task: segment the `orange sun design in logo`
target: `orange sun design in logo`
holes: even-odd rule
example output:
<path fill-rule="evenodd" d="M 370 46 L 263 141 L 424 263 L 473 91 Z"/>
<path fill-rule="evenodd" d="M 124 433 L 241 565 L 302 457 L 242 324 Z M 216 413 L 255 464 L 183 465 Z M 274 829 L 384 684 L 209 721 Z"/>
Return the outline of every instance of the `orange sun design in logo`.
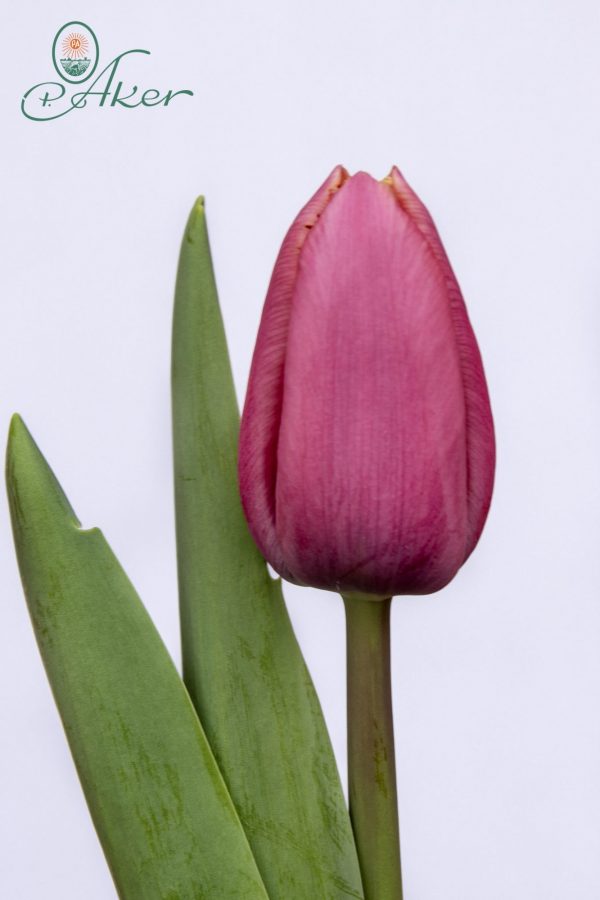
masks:
<path fill-rule="evenodd" d="M 86 36 L 81 33 L 72 32 L 65 37 L 62 42 L 62 50 L 65 57 L 71 59 L 80 59 L 85 57 L 89 48 L 89 42 Z"/>

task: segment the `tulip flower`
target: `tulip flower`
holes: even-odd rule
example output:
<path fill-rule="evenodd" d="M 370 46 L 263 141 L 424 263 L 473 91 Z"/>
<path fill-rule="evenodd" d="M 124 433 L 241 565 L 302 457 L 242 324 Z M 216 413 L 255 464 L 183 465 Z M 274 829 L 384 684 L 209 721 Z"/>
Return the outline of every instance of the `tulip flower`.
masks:
<path fill-rule="evenodd" d="M 253 359 L 240 433 L 239 478 L 243 506 L 252 535 L 270 565 L 288 581 L 341 592 L 347 612 L 350 806 L 367 900 L 397 900 L 401 895 L 389 662 L 389 597 L 400 594 L 425 594 L 439 590 L 451 580 L 476 546 L 490 505 L 495 463 L 493 422 L 481 358 L 457 282 L 430 214 L 395 166 L 382 182 L 361 171 L 352 177 L 338 165 L 297 216 L 284 239 L 269 286 Z"/>
<path fill-rule="evenodd" d="M 276 261 L 259 329 L 241 427 L 239 469 L 242 500 L 251 532 L 267 560 L 286 580 L 325 589 L 385 596 L 431 593 L 448 584 L 478 542 L 490 503 L 495 458 L 492 416 L 480 355 L 459 288 L 432 219 L 396 167 L 381 183 L 362 171 L 352 177 L 338 166 L 292 223 Z"/>

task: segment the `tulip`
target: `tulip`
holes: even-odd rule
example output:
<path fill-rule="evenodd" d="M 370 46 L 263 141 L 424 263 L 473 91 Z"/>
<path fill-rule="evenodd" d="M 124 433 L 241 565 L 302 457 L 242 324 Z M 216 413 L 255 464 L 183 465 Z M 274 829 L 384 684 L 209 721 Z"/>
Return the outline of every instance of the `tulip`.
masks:
<path fill-rule="evenodd" d="M 254 354 L 240 434 L 239 474 L 242 501 L 251 532 L 266 559 L 286 580 L 319 588 L 384 596 L 431 593 L 446 585 L 472 552 L 483 528 L 491 498 L 495 460 L 493 423 L 481 358 L 458 285 L 430 214 L 396 168 L 380 183 L 362 171 L 352 177 L 339 165 L 294 220 L 281 247 L 270 282 Z"/>
<path fill-rule="evenodd" d="M 390 673 L 390 603 L 393 595 L 432 593 L 450 581 L 477 545 L 491 501 L 495 461 L 493 422 L 481 358 L 458 285 L 431 216 L 395 166 L 381 182 L 361 171 L 352 177 L 339 165 L 294 220 L 283 242 L 270 282 L 254 354 L 240 432 L 239 475 L 242 503 L 253 538 L 276 572 L 292 582 L 341 592 L 345 601 L 347 627 L 348 753 L 350 809 L 366 900 L 400 900 L 402 893 Z"/>

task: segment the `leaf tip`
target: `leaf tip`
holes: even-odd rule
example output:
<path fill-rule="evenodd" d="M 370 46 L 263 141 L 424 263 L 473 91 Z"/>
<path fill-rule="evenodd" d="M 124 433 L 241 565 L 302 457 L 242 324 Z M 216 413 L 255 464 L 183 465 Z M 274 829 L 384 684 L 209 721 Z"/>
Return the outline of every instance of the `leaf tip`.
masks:
<path fill-rule="evenodd" d="M 21 513 L 37 514 L 41 511 L 60 510 L 73 524 L 80 525 L 75 513 L 55 475 L 20 415 L 16 412 L 11 418 L 10 422 L 6 455 L 6 476 L 7 486 L 13 513 L 18 499 L 18 506 Z"/>
<path fill-rule="evenodd" d="M 204 195 L 199 195 L 193 206 L 188 219 L 186 230 L 186 238 L 189 243 L 194 243 L 200 235 L 204 237 L 206 230 L 205 200 Z"/>
<path fill-rule="evenodd" d="M 9 425 L 6 455 L 6 469 L 7 477 L 12 470 L 15 457 L 19 455 L 21 449 L 33 441 L 31 435 L 19 413 L 14 412 L 11 417 Z"/>

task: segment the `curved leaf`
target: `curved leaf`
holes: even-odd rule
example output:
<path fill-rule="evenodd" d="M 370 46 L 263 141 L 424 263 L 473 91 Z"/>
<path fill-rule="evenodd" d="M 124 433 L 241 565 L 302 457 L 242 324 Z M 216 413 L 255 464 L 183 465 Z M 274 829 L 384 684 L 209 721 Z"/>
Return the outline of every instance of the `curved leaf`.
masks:
<path fill-rule="evenodd" d="M 248 531 L 239 499 L 236 468 L 239 416 L 211 260 L 202 197 L 190 214 L 182 245 L 177 279 L 173 329 L 172 384 L 176 513 L 184 678 L 244 826 L 271 900 L 327 900 L 363 897 L 355 846 L 335 760 L 319 704 L 287 614 L 279 581 L 273 581 Z"/>
<path fill-rule="evenodd" d="M 22 578 L 35 633 L 94 822 L 120 896 L 129 900 L 268 899 L 237 815 L 184 686 L 158 634 L 135 591 L 98 529 L 83 531 L 63 491 L 19 416 L 14 416 L 11 425 L 7 455 L 7 484 L 16 546 Z"/>

